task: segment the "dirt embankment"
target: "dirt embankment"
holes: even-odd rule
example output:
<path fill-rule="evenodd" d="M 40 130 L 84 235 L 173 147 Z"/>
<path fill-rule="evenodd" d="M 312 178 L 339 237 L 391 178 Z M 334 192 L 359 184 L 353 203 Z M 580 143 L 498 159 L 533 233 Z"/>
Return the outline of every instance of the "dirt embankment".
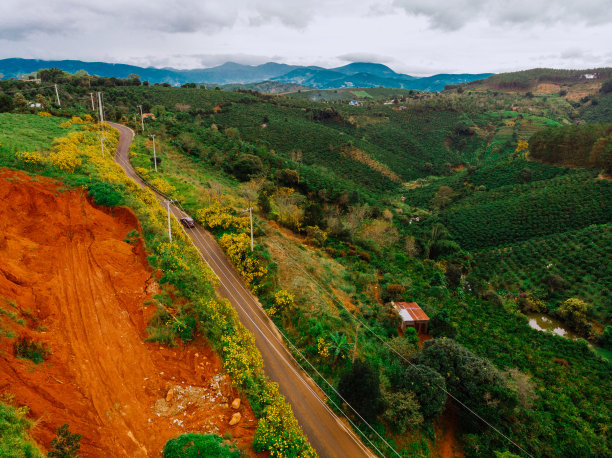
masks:
<path fill-rule="evenodd" d="M 125 242 L 128 231 L 139 230 L 135 216 L 126 209 L 114 209 L 114 217 L 91 205 L 80 191 L 62 191 L 52 180 L 30 177 L 22 173 L 0 169 L 0 331 L 0 394 L 11 393 L 18 404 L 30 406 L 31 417 L 40 421 L 31 433 L 42 446 L 48 447 L 57 427 L 68 422 L 71 431 L 82 434 L 81 456 L 158 456 L 167 440 L 185 432 L 229 434 L 246 450 L 252 442 L 257 421 L 244 399 L 239 409 L 243 420 L 231 428 L 228 423 L 235 410 L 229 405 L 237 395 L 228 378 L 220 373 L 221 362 L 206 344 L 169 348 L 146 342 L 146 324 L 153 310 L 143 304 L 157 288 L 147 264 L 142 244 Z M 28 336 L 49 346 L 53 354 L 39 365 L 14 357 L 13 343 L 19 336 Z"/>

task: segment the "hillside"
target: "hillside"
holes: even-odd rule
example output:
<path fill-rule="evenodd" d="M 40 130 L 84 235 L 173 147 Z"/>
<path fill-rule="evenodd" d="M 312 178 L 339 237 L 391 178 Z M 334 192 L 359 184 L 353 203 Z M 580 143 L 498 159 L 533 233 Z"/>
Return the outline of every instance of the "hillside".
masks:
<path fill-rule="evenodd" d="M 48 115 L 1 114 L 0 165 L 32 173 L 2 171 L 2 194 L 13 203 L 3 207 L 0 282 L 0 343 L 5 361 L 0 372 L 1 385 L 11 387 L 0 404 L 3 414 L 15 406 L 41 424 L 30 433 L 46 448 L 57 427 L 69 422 L 73 433 L 82 434 L 82 448 L 91 456 L 159 454 L 166 441 L 185 432 L 197 433 L 189 437 L 194 452 L 222 448 L 230 456 L 276 450 L 280 443 L 268 439 L 271 435 L 296 454 L 314 455 L 284 398 L 264 375 L 261 357 L 253 345 L 253 336 L 241 326 L 233 309 L 216 296 L 214 278 L 175 221 L 172 225 L 173 236 L 170 244 L 165 212 L 151 194 L 128 179 L 109 153 L 117 146 L 118 131 L 106 128 L 104 145 L 107 155 L 100 157 L 100 127 L 87 116 L 60 119 Z M 8 425 L 12 435 L 0 437 L 0 450 L 16 437 L 18 423 Z M 12 422 L 25 422 L 19 414 L 6 417 Z M 230 348 L 224 345 L 222 337 L 233 336 Z M 41 224 L 51 221 L 51 230 L 41 230 Z M 229 406 L 240 397 L 240 405 Z M 225 440 L 218 432 L 227 431 Z"/>
<path fill-rule="evenodd" d="M 608 93 L 599 92 L 588 100 L 576 102 L 559 93 L 533 94 L 458 86 L 438 94 L 408 90 L 377 88 L 314 90 L 280 96 L 191 88 L 135 87 L 103 81 L 107 116 L 142 130 L 135 115 L 138 103 L 156 115 L 136 138 L 130 160 L 142 177 L 162 188 L 212 234 L 284 336 L 299 361 L 366 440 L 387 455 L 392 447 L 407 455 L 433 456 L 439 449 L 460 449 L 466 457 L 508 452 L 538 456 L 607 456 L 611 445 L 604 427 L 611 421 L 608 399 L 612 326 L 610 319 L 610 271 L 609 228 L 612 211 L 612 189 L 598 162 L 539 163 L 537 137 L 558 138 L 550 132 L 570 132 L 584 140 L 583 129 L 601 132 L 587 121 Z M 400 332 L 392 301 L 417 302 L 430 318 L 428 333 Z M 87 112 L 86 92 L 75 84 L 60 87 L 70 106 L 50 109 L 57 115 Z M 6 95 L 18 88 L 29 101 L 38 92 L 25 83 L 3 82 Z M 248 220 L 242 210 L 254 207 L 254 251 L 250 249 Z M 545 333 L 533 325 L 533 319 L 553 320 L 557 328 Z M 151 133 L 155 136 L 158 171 L 153 170 Z M 365 423 L 339 399 L 340 394 L 366 419 Z M 349 397 L 364 385 L 372 389 L 364 395 Z M 11 95 L 13 110 L 28 109 Z M 469 411 L 448 397 L 447 393 L 470 407 Z M 590 155 L 594 145 L 579 142 Z M 601 137 L 588 136 L 597 145 Z"/>

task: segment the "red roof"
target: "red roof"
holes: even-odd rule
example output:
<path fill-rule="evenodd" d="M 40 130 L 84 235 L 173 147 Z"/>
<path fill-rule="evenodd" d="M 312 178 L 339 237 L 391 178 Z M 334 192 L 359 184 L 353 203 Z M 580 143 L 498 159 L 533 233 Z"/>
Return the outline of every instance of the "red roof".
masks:
<path fill-rule="evenodd" d="M 395 306 L 400 310 L 404 310 L 411 316 L 414 321 L 429 321 L 429 318 L 416 302 L 394 302 Z"/>

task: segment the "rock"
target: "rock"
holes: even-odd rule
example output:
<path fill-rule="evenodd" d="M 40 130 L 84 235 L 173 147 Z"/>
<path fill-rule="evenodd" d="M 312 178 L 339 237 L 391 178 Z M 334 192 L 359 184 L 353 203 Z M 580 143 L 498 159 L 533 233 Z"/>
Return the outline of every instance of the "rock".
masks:
<path fill-rule="evenodd" d="M 171 389 L 168 390 L 166 397 L 166 401 L 169 402 L 171 401 L 174 395 L 174 391 L 172 387 Z"/>
<path fill-rule="evenodd" d="M 241 402 L 240 398 L 235 398 L 231 405 L 231 407 L 234 409 L 238 409 L 240 406 Z"/>
<path fill-rule="evenodd" d="M 240 412 L 237 412 L 233 414 L 231 419 L 229 423 L 230 426 L 233 426 L 239 423 L 241 419 L 241 415 Z"/>

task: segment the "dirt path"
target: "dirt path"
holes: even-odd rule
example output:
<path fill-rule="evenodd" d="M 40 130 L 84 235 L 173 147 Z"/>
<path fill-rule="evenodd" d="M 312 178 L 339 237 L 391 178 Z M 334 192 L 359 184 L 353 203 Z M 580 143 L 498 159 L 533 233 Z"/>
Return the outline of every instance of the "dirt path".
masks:
<path fill-rule="evenodd" d="M 32 418 L 41 420 L 32 433 L 42 446 L 48 446 L 56 428 L 69 422 L 71 431 L 82 434 L 82 456 L 159 456 L 166 441 L 184 432 L 231 434 L 242 448 L 249 448 L 257 423 L 244 399 L 240 408 L 243 418 L 237 426 L 229 427 L 228 422 L 234 411 L 229 405 L 237 394 L 231 387 L 230 380 L 219 373 L 221 362 L 208 346 L 201 343 L 183 347 L 169 348 L 145 342 L 147 321 L 154 311 L 143 304 L 156 290 L 142 245 L 125 242 L 127 233 L 138 228 L 136 217 L 126 209 L 115 209 L 112 216 L 90 205 L 78 191 L 60 192 L 50 180 L 39 178 L 35 181 L 24 174 L 0 169 L 0 295 L 0 394 L 11 393 L 18 404 L 30 406 Z M 50 358 L 40 365 L 14 357 L 13 340 L 24 335 L 47 344 L 53 350 Z"/>

